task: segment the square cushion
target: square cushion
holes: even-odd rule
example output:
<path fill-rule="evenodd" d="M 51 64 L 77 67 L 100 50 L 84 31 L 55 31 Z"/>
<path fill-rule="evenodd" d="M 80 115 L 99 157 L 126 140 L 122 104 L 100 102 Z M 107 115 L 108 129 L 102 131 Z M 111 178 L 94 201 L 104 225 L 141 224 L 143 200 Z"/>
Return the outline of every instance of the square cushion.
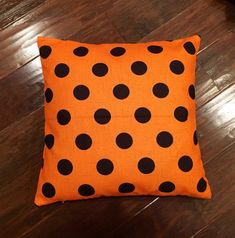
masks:
<path fill-rule="evenodd" d="M 200 38 L 197 34 L 187 38 L 170 41 L 162 41 L 132 44 L 123 43 L 109 44 L 89 44 L 43 37 L 38 37 L 38 42 L 45 85 L 45 145 L 43 155 L 43 165 L 41 169 L 34 203 L 39 206 L 59 201 L 93 198 L 103 196 L 124 196 L 145 195 L 168 196 L 183 195 L 201 198 L 211 198 L 211 192 L 202 164 L 196 130 L 195 103 L 195 74 L 196 56 L 200 43 Z"/>

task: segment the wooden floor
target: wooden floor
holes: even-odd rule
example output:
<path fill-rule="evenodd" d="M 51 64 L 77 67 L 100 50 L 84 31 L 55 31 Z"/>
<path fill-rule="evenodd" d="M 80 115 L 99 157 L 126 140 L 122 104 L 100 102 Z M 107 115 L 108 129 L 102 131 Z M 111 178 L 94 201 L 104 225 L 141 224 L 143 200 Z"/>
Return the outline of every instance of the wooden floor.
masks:
<path fill-rule="evenodd" d="M 197 237 L 230 238 L 235 237 L 235 110 L 235 5 L 228 1 L 210 0 L 112 0 L 19 0 L 0 0 L 0 60 L 0 209 L 0 238 L 19 238 L 76 237 L 81 238 L 85 237 L 150 238 L 166 237 L 172 238 Z M 163 198 L 151 197 L 102 198 L 89 201 L 79 201 L 54 204 L 38 208 L 33 202 L 41 161 L 43 146 L 43 81 L 36 41 L 38 35 L 96 43 L 111 42 L 139 42 L 172 39 L 188 36 L 197 33 L 202 37 L 201 49 L 198 55 L 196 93 L 197 111 L 197 123 L 204 165 L 213 191 L 213 197 L 211 201 L 182 197 Z"/>

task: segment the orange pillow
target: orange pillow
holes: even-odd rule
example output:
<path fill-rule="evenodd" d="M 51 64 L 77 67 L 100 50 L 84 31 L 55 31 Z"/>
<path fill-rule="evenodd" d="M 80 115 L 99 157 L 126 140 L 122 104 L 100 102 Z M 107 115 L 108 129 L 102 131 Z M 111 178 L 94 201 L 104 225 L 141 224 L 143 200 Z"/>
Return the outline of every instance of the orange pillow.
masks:
<path fill-rule="evenodd" d="M 45 144 L 43 156 L 44 165 L 41 169 L 34 203 L 39 206 L 59 201 L 93 198 L 102 196 L 149 195 L 171 196 L 182 195 L 211 199 L 211 192 L 202 164 L 196 132 L 195 101 L 195 72 L 196 54 L 199 48 L 200 36 L 195 35 L 187 38 L 171 41 L 163 41 L 132 44 L 89 44 L 43 37 L 37 37 L 45 83 Z"/>

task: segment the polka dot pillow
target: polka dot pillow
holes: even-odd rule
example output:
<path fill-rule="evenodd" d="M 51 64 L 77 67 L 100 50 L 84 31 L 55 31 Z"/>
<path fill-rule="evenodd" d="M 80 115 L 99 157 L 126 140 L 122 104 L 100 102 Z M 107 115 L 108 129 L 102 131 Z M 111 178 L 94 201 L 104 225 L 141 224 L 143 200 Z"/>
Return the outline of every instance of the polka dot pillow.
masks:
<path fill-rule="evenodd" d="M 59 201 L 83 199 L 105 196 L 126 196 L 145 195 L 168 196 L 183 195 L 207 199 L 211 197 L 211 191 L 204 170 L 200 155 L 200 150 L 196 132 L 195 103 L 195 75 L 196 55 L 200 42 L 200 37 L 196 35 L 184 39 L 133 44 L 89 44 L 43 37 L 37 37 L 45 83 L 45 144 L 43 156 L 43 165 L 41 169 L 34 203 L 39 206 Z"/>

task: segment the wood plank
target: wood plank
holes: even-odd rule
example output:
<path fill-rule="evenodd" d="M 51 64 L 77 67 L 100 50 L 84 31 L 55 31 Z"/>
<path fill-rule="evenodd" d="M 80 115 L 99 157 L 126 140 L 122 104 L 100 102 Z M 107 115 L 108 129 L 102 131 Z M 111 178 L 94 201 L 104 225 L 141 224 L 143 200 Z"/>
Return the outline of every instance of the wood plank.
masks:
<path fill-rule="evenodd" d="M 196 97 L 196 101 L 197 109 L 199 109 L 200 108 L 214 97 L 220 92 L 213 80 L 204 68 L 197 62 L 196 77 L 195 89 Z M 208 51 L 203 51 L 203 53 L 206 52 Z M 210 47 L 207 49 L 210 50 Z"/>
<path fill-rule="evenodd" d="M 113 230 L 117 226 L 115 225 L 122 223 L 126 219 L 140 210 L 148 204 L 154 199 L 152 198 L 136 197 L 135 199 L 127 197 L 121 198 L 115 198 L 101 199 L 97 199 L 91 202 L 81 201 L 64 206 L 63 206 L 61 210 L 47 219 L 37 225 L 34 229 L 27 231 L 24 235 L 19 237 L 31 237 L 40 238 L 43 230 L 43 237 L 60 237 L 62 233 L 62 237 L 77 237 L 79 234 L 79 238 L 88 237 L 105 237 L 105 234 Z M 55 227 L 54 224 L 58 224 Z"/>
<path fill-rule="evenodd" d="M 235 183 L 233 181 L 235 162 L 234 158 L 235 148 L 234 143 L 224 152 L 220 154 L 214 159 L 206 164 L 207 175 L 212 186 L 213 196 L 212 200 L 189 199 L 185 197 L 160 198 L 157 202 L 154 203 L 142 212 L 133 217 L 130 221 L 123 225 L 113 232 L 109 233 L 107 237 L 156 237 L 191 237 L 207 224 L 209 224 L 216 219 L 229 211 L 234 205 L 234 199 L 233 199 L 235 192 Z M 204 237 L 215 237 L 208 232 L 208 236 L 201 236 Z M 223 238 L 228 236 L 219 236 Z M 230 229 L 234 232 L 234 228 Z"/>
<path fill-rule="evenodd" d="M 216 86 L 220 91 L 229 86 L 235 83 L 235 66 L 234 68 L 235 60 L 235 33 L 233 32 L 229 32 L 226 34 L 210 47 L 206 50 L 200 54 L 198 56 L 198 61 L 202 68 L 203 67 L 214 82 Z"/>
<path fill-rule="evenodd" d="M 14 0 L 2 0 L 0 3 L 0 29 L 3 29 L 7 27 L 17 21 L 21 18 L 26 15 L 37 7 L 45 2 L 45 0 L 26 0 L 22 1 Z"/>
<path fill-rule="evenodd" d="M 1 62 L 0 69 L 0 79 L 1 79 L 8 75 L 18 68 L 25 64 L 38 55 L 38 50 L 36 44 L 36 40 L 38 35 L 55 37 L 67 39 L 71 35 L 84 29 L 90 27 L 89 33 L 92 35 L 92 33 L 98 32 L 103 28 L 98 28 L 99 24 L 104 24 L 103 21 L 105 17 L 105 13 L 99 14 L 101 13 L 94 14 L 94 9 L 95 5 L 83 0 L 78 2 L 71 0 L 66 1 L 66 5 L 62 0 L 57 1 L 55 0 L 51 0 L 39 7 L 36 11 L 17 22 L 17 24 L 10 26 L 1 32 L 0 41 L 0 58 Z M 107 24 L 107 28 L 105 27 L 102 31 L 106 37 L 105 39 L 108 39 L 107 34 L 112 33 L 112 39 L 116 41 L 123 40 L 114 29 L 114 27 L 110 33 L 110 24 Z M 106 0 L 103 4 L 111 4 L 110 1 Z"/>
<path fill-rule="evenodd" d="M 31 62 L 30 63 L 16 71 L 14 74 L 12 74 L 5 79 L 0 81 L 0 115 L 5 119 L 0 121 L 0 131 L 7 127 L 12 123 L 24 117 L 32 112 L 36 110 L 43 105 L 43 86 L 44 88 L 41 66 L 39 57 Z"/>
<path fill-rule="evenodd" d="M 123 1 L 125 0 L 118 0 L 107 12 L 107 16 L 126 42 L 134 42 L 138 41 L 142 38 L 147 34 L 148 34 L 158 27 L 162 25 L 168 21 L 173 18 L 189 6 L 196 0 L 190 0 L 187 1 L 183 0 L 178 0 L 176 5 L 172 0 L 159 1 L 151 0 L 146 0 L 139 2 L 135 0 Z M 174 7 L 171 6 L 174 5 Z"/>
<path fill-rule="evenodd" d="M 232 32 L 228 32 L 216 42 L 207 47 L 206 50 L 202 51 L 198 54 L 197 63 L 197 69 L 196 74 L 197 78 L 196 83 L 196 93 L 197 107 L 199 108 L 201 107 L 219 94 L 224 90 L 235 83 L 235 66 L 234 68 L 235 60 L 235 44 L 232 43 L 235 42 L 235 34 Z M 228 44 L 231 47 L 223 47 Z"/>
<path fill-rule="evenodd" d="M 229 145 L 235 142 L 235 137 L 235 112 L 234 108 L 235 102 L 235 83 L 222 92 L 216 97 L 214 98 L 197 110 L 197 126 L 199 141 L 201 147 L 202 157 L 204 162 L 208 161 L 212 159 L 221 151 Z"/>
<path fill-rule="evenodd" d="M 143 37 L 140 41 L 143 42 L 149 41 L 155 39 L 159 40 L 172 39 L 182 38 L 188 35 L 199 34 L 203 40 L 201 44 L 201 49 L 205 48 L 209 45 L 216 41 L 221 37 L 227 32 L 235 28 L 234 22 L 228 21 L 227 16 L 229 14 L 234 16 L 235 6 L 225 1 L 210 0 L 206 1 L 202 0 L 197 1 L 184 11 L 164 24 L 154 30 L 149 34 Z M 225 11 L 227 12 L 225 15 Z"/>
<path fill-rule="evenodd" d="M 234 222 L 235 212 L 235 208 L 233 205 L 233 207 L 207 225 L 200 230 L 196 234 L 191 237 L 193 238 L 195 238 L 216 237 L 214 238 L 219 237 L 229 238 L 234 236 L 235 232 Z"/>
<path fill-rule="evenodd" d="M 43 108 L 40 109 L 23 119 L 13 124 L 4 130 L 0 131 L 0 144 L 1 158 L 0 156 L 1 164 L 0 171 L 2 176 L 1 177 L 1 182 L 2 184 L 0 190 L 8 186 L 8 184 L 12 183 L 16 181 L 17 177 L 24 173 L 29 169 L 37 165 L 38 166 L 41 162 L 44 137 L 43 133 L 44 123 Z"/>

